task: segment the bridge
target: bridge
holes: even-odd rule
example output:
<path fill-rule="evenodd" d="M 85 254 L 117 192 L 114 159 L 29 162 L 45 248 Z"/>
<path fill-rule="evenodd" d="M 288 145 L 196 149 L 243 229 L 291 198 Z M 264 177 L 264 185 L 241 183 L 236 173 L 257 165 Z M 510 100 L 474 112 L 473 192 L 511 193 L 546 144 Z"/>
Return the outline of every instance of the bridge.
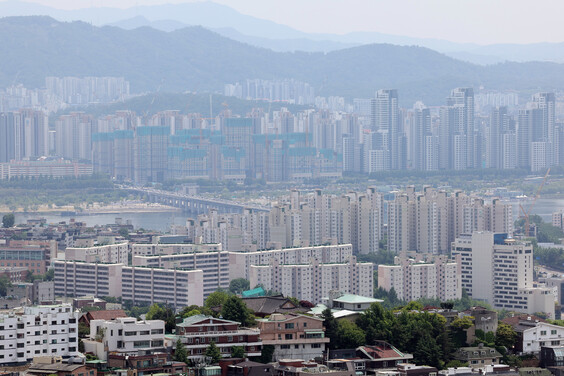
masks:
<path fill-rule="evenodd" d="M 204 214 L 208 213 L 210 209 L 215 209 L 220 213 L 242 213 L 244 209 L 249 209 L 256 211 L 268 212 L 271 208 L 262 206 L 241 204 L 233 201 L 218 199 L 212 199 L 193 195 L 189 195 L 149 188 L 131 187 L 123 186 L 119 188 L 126 190 L 142 194 L 148 201 L 179 208 L 186 212 L 194 214 Z"/>

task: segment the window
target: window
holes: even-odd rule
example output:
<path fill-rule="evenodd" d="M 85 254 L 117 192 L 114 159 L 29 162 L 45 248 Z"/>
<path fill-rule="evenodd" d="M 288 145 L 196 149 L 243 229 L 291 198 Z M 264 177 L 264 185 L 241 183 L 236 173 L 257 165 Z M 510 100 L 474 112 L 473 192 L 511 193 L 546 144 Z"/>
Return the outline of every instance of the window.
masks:
<path fill-rule="evenodd" d="M 542 331 L 541 329 L 540 334 L 542 335 L 546 335 L 547 333 L 547 331 L 546 330 Z"/>
<path fill-rule="evenodd" d="M 290 340 L 293 339 L 293 334 L 285 334 L 285 338 L 286 340 Z"/>
<path fill-rule="evenodd" d="M 135 331 L 127 331 L 123 334 L 126 336 L 133 336 L 137 335 L 137 332 Z"/>
<path fill-rule="evenodd" d="M 285 329 L 294 329 L 294 323 L 286 323 L 285 325 Z"/>
<path fill-rule="evenodd" d="M 289 349 L 290 347 L 290 345 L 281 345 L 280 348 L 283 349 Z"/>
<path fill-rule="evenodd" d="M 311 344 L 311 348 L 321 348 L 321 344 L 317 343 L 313 343 L 315 344 Z"/>
<path fill-rule="evenodd" d="M 551 334 L 555 335 L 556 333 L 557 335 L 557 330 L 551 330 Z"/>

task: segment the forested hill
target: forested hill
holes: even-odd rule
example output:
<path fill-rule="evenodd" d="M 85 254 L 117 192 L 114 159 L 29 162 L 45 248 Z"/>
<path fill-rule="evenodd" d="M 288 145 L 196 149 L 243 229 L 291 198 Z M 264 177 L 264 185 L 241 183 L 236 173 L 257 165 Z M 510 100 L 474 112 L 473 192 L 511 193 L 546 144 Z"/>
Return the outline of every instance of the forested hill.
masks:
<path fill-rule="evenodd" d="M 319 95 L 339 95 L 347 97 L 371 97 L 377 88 L 396 88 L 400 90 L 400 101 L 407 106 L 419 99 L 430 105 L 442 104 L 451 89 L 458 86 L 483 86 L 490 89 L 514 89 L 523 91 L 548 90 L 564 86 L 564 65 L 549 63 L 507 63 L 483 67 L 453 59 L 429 49 L 418 47 L 405 47 L 383 44 L 373 44 L 326 53 L 281 53 L 233 41 L 201 27 L 189 27 L 167 33 L 146 27 L 130 30 L 107 26 L 99 28 L 83 22 L 61 23 L 48 17 L 8 17 L 0 19 L 0 87 L 20 82 L 29 87 L 43 87 L 45 76 L 53 75 L 58 76 L 123 76 L 130 81 L 133 92 L 154 91 L 160 86 L 162 91 L 222 91 L 223 84 L 251 78 L 293 78 L 313 84 Z"/>

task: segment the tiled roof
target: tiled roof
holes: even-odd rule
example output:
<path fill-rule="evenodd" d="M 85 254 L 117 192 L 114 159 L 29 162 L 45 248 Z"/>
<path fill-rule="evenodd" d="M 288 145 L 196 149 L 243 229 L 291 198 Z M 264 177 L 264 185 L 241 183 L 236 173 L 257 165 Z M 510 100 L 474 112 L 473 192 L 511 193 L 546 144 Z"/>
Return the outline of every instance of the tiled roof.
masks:
<path fill-rule="evenodd" d="M 106 310 L 92 311 L 88 312 L 85 314 L 89 320 L 112 320 L 116 318 L 127 317 L 129 316 L 124 312 L 126 311 L 119 309 L 121 310 Z"/>

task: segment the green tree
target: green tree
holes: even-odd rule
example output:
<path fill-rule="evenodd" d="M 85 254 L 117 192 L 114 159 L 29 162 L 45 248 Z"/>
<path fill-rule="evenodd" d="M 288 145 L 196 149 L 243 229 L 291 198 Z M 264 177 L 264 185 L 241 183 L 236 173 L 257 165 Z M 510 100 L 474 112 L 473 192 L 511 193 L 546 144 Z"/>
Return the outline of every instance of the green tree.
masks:
<path fill-rule="evenodd" d="M 209 358 L 210 358 L 210 364 L 214 364 L 218 363 L 221 358 L 221 354 L 219 349 L 213 340 L 208 347 L 205 352 L 205 356 Z"/>
<path fill-rule="evenodd" d="M 321 317 L 324 321 L 323 320 L 323 325 L 325 328 L 325 336 L 330 339 L 328 346 L 331 349 L 337 349 L 338 337 L 337 338 L 338 322 L 334 317 L 330 308 L 326 308 L 326 309 L 322 311 Z"/>
<path fill-rule="evenodd" d="M 350 321 L 346 320 L 342 320 L 338 322 L 337 333 L 337 337 L 339 341 L 336 346 L 339 348 L 344 349 L 357 348 L 357 347 L 365 344 L 365 335 L 361 328 L 360 328 L 354 323 Z"/>
<path fill-rule="evenodd" d="M 413 355 L 416 364 L 426 365 L 434 367 L 440 369 L 442 368 L 441 355 L 442 355 L 440 347 L 437 345 L 436 340 L 427 333 L 425 335 L 421 336 L 417 342 L 417 345 Z"/>
<path fill-rule="evenodd" d="M 453 344 L 456 348 L 466 346 L 467 344 L 467 329 L 473 326 L 472 317 L 466 316 L 462 318 L 455 318 L 450 325 L 450 329 L 451 331 Z"/>
<path fill-rule="evenodd" d="M 6 296 L 7 292 L 7 289 L 12 286 L 12 284 L 8 277 L 4 276 L 0 277 L 0 296 Z"/>
<path fill-rule="evenodd" d="M 147 320 L 163 320 L 165 323 L 165 331 L 170 334 L 176 326 L 176 316 L 174 311 L 169 307 L 163 307 L 155 303 L 149 309 L 145 316 Z"/>
<path fill-rule="evenodd" d="M 9 214 L 5 214 L 2 219 L 2 223 L 4 228 L 9 228 L 14 226 L 15 222 L 15 215 L 12 213 L 7 213 Z"/>
<path fill-rule="evenodd" d="M 387 310 L 381 305 L 378 303 L 373 303 L 357 321 L 356 324 L 365 331 L 366 341 L 368 343 L 373 343 L 377 340 L 391 341 L 393 337 L 392 328 L 393 330 L 395 319 L 393 313 Z"/>
<path fill-rule="evenodd" d="M 236 296 L 230 296 L 223 305 L 221 312 L 223 318 L 229 320 L 240 322 L 244 326 L 249 326 L 254 323 L 254 319 L 242 299 Z"/>
<path fill-rule="evenodd" d="M 273 355 L 275 350 L 273 345 L 263 345 L 262 347 L 260 359 L 259 358 L 260 363 L 266 364 L 272 362 Z"/>
<path fill-rule="evenodd" d="M 212 293 L 206 298 L 204 305 L 209 308 L 217 307 L 221 306 L 226 302 L 229 297 L 229 296 L 226 292 L 222 291 L 216 291 Z"/>
<path fill-rule="evenodd" d="M 180 338 L 179 338 L 176 343 L 176 347 L 174 353 L 173 359 L 176 361 L 187 363 L 188 361 L 188 355 L 187 350 L 183 343 L 182 343 Z"/>
<path fill-rule="evenodd" d="M 500 322 L 497 329 L 495 337 L 495 342 L 497 346 L 502 346 L 508 349 L 512 349 L 514 346 L 517 338 L 517 334 L 513 328 L 513 327 L 507 324 Z"/>
<path fill-rule="evenodd" d="M 119 233 L 123 238 L 128 239 L 129 239 L 129 231 L 127 227 L 122 227 L 121 229 L 120 227 Z"/>
<path fill-rule="evenodd" d="M 241 278 L 237 278 L 230 281 L 229 290 L 232 294 L 241 294 L 242 292 L 250 289 L 250 283 L 247 279 Z"/>
<path fill-rule="evenodd" d="M 231 350 L 231 357 L 234 358 L 244 358 L 246 357 L 245 350 L 243 346 L 233 346 Z"/>

